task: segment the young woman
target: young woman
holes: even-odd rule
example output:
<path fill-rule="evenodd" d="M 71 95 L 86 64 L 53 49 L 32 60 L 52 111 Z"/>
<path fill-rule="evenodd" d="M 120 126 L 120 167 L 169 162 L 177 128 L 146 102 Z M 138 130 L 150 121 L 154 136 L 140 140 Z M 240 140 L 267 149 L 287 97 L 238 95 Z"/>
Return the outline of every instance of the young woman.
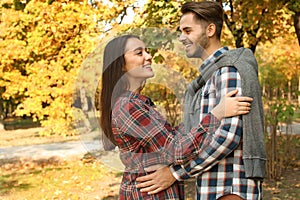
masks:
<path fill-rule="evenodd" d="M 167 165 L 173 163 L 179 164 L 186 160 L 194 158 L 201 147 L 202 142 L 205 142 L 205 134 L 212 129 L 217 128 L 219 119 L 225 117 L 243 114 L 247 114 L 250 109 L 251 98 L 245 97 L 230 97 L 238 91 L 229 92 L 220 102 L 203 120 L 198 127 L 194 127 L 190 133 L 184 133 L 184 128 L 181 126 L 172 128 L 162 115 L 156 111 L 151 99 L 140 94 L 146 79 L 153 77 L 154 75 L 151 65 L 152 56 L 146 51 L 145 43 L 136 36 L 132 35 L 123 35 L 112 40 L 105 46 L 102 76 L 102 86 L 100 100 L 100 125 L 105 135 L 111 143 L 119 147 L 121 160 L 125 166 L 125 170 L 120 188 L 119 199 L 129 199 L 138 200 L 155 199 L 159 200 L 166 199 L 183 199 L 183 186 L 180 182 L 176 182 L 169 188 L 154 195 L 150 195 L 146 193 L 141 193 L 136 187 L 136 178 L 147 174 L 144 168 L 156 164 L 163 164 Z"/>

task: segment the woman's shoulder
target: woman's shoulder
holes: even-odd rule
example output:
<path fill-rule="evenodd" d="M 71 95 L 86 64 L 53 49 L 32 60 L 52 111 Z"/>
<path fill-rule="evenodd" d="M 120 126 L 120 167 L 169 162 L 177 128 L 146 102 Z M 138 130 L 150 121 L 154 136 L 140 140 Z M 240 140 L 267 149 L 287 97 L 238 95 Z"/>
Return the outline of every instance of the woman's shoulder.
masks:
<path fill-rule="evenodd" d="M 150 98 L 141 94 L 133 92 L 126 92 L 120 97 L 118 99 L 116 103 L 117 103 L 124 106 L 124 105 L 129 104 L 137 104 L 142 105 L 149 104 L 151 107 L 153 103 Z"/>
<path fill-rule="evenodd" d="M 113 112 L 118 112 L 126 110 L 126 108 L 137 107 L 143 107 L 144 105 L 144 101 L 136 96 L 128 95 L 122 95 L 122 96 L 118 98 L 114 105 L 113 110 Z"/>

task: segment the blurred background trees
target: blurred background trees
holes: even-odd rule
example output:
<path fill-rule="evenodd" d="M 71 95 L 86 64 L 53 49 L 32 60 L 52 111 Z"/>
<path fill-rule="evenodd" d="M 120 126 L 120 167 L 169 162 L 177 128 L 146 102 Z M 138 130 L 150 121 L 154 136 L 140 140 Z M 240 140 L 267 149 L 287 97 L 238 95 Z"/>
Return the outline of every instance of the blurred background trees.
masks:
<path fill-rule="evenodd" d="M 150 1 L 132 0 L 127 1 L 117 0 L 108 1 L 96 0 L 1 0 L 0 7 L 0 119 L 4 120 L 15 119 L 16 117 L 27 118 L 40 122 L 42 126 L 47 127 L 44 133 L 49 135 L 53 134 L 70 135 L 75 134 L 73 109 L 74 101 L 79 95 L 75 91 L 76 87 L 87 87 L 89 83 L 93 83 L 93 88 L 87 91 L 92 105 L 97 107 L 96 95 L 101 63 L 101 49 L 107 40 L 119 33 L 128 32 L 134 32 L 140 34 L 149 46 L 159 71 L 156 78 L 148 83 L 143 91 L 151 97 L 174 125 L 181 121 L 182 99 L 177 97 L 182 97 L 184 90 L 182 86 L 198 74 L 197 68 L 202 61 L 186 59 L 181 46 L 176 39 L 178 35 L 178 24 L 180 17 L 180 7 L 185 1 L 181 0 L 173 1 L 154 0 Z M 223 6 L 225 13 L 225 21 L 222 43 L 232 48 L 237 47 L 247 47 L 253 51 L 259 62 L 260 78 L 264 100 L 266 125 L 266 141 L 268 145 L 268 150 L 272 155 L 268 165 L 269 177 L 275 178 L 279 175 L 283 165 L 288 162 L 299 159 L 293 155 L 283 157 L 287 152 L 292 150 L 286 144 L 291 138 L 288 133 L 284 141 L 276 137 L 283 132 L 277 128 L 282 124 L 291 124 L 295 119 L 300 118 L 299 108 L 300 102 L 300 80 L 299 76 L 300 60 L 299 50 L 300 10 L 300 2 L 296 0 L 278 0 L 274 1 L 260 0 L 218 0 Z M 285 151 L 278 151 L 282 143 L 286 145 Z M 149 34 L 142 31 L 146 29 L 151 30 L 150 27 L 155 28 Z M 175 77 L 182 78 L 183 85 L 177 86 L 179 80 Z M 87 61 L 88 57 L 94 58 L 93 62 Z M 78 74 L 85 75 L 82 79 L 78 78 Z M 161 28 L 161 32 L 156 32 L 156 28 Z M 286 133 L 293 132 L 287 128 Z"/>

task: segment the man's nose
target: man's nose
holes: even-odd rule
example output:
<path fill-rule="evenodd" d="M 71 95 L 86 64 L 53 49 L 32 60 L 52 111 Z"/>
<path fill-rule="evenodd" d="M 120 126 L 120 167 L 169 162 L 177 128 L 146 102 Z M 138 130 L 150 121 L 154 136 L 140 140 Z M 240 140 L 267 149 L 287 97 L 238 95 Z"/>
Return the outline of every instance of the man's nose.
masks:
<path fill-rule="evenodd" d="M 183 33 L 181 33 L 178 38 L 179 41 L 181 42 L 185 40 L 186 38 Z"/>

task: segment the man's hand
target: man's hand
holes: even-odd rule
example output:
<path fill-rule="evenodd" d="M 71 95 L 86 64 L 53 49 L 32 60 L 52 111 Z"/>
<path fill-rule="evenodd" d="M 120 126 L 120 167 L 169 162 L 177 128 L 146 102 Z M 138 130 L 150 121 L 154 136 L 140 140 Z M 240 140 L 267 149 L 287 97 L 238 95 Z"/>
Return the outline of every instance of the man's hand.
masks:
<path fill-rule="evenodd" d="M 143 188 L 139 191 L 144 192 L 148 192 L 148 194 L 155 194 L 168 188 L 173 184 L 176 180 L 172 174 L 168 165 L 164 167 L 158 169 L 158 170 L 151 174 L 137 178 L 136 180 L 140 183 L 135 186 L 138 188 Z"/>

